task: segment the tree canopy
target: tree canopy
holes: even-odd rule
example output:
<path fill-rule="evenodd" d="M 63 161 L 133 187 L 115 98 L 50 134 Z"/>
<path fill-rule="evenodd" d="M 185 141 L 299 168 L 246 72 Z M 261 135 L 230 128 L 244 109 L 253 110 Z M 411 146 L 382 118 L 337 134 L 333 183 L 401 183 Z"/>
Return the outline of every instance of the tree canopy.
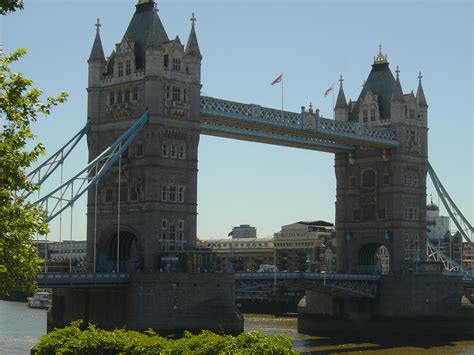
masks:
<path fill-rule="evenodd" d="M 2 125 L 0 132 L 0 296 L 4 296 L 10 291 L 31 291 L 35 288 L 34 277 L 39 270 L 37 249 L 31 239 L 35 234 L 44 235 L 49 230 L 45 221 L 45 212 L 40 208 L 27 201 L 22 197 L 25 192 L 33 191 L 37 188 L 27 177 L 26 171 L 44 152 L 44 146 L 40 143 L 34 142 L 34 137 L 30 125 L 42 115 L 48 115 L 53 107 L 67 99 L 67 93 L 62 93 L 57 97 L 48 97 L 42 100 L 42 91 L 32 87 L 33 82 L 25 77 L 22 73 L 15 73 L 11 71 L 10 66 L 26 54 L 26 49 L 20 49 L 6 56 L 0 52 L 0 121 Z M 33 144 L 31 150 L 26 146 Z"/>
<path fill-rule="evenodd" d="M 0 15 L 5 15 L 18 9 L 23 9 L 24 5 L 24 4 L 23 0 L 2 0 L 0 6 Z"/>

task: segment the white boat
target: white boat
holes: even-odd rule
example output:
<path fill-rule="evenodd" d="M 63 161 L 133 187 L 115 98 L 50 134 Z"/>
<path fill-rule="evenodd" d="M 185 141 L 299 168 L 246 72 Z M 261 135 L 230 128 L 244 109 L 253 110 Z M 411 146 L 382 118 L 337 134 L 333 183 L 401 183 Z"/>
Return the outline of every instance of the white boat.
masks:
<path fill-rule="evenodd" d="M 34 308 L 47 309 L 50 307 L 51 299 L 51 293 L 49 292 L 41 291 L 43 292 L 39 292 L 35 293 L 33 297 L 28 297 L 27 299 L 29 309 L 30 308 Z"/>

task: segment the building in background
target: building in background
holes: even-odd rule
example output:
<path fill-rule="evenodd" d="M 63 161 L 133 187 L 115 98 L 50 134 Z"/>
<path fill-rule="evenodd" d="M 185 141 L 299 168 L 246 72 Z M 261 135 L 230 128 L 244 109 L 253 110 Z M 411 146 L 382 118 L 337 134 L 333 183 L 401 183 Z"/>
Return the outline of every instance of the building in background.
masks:
<path fill-rule="evenodd" d="M 42 239 L 34 240 L 34 242 L 38 248 L 38 254 L 39 258 L 45 261 L 42 267 L 43 271 L 52 272 L 82 272 L 86 271 L 86 240 L 79 241 L 69 240 L 60 242 Z"/>
<path fill-rule="evenodd" d="M 472 272 L 474 273 L 474 243 L 464 242 L 462 243 L 463 247 L 463 266 L 468 269 Z"/>
<path fill-rule="evenodd" d="M 275 263 L 279 270 L 298 271 L 302 272 L 307 271 L 333 271 L 335 268 L 335 242 L 333 233 L 334 229 L 333 224 L 323 221 L 315 221 L 307 222 L 302 221 L 287 225 L 282 226 L 280 231 L 274 234 Z"/>
<path fill-rule="evenodd" d="M 274 253 L 273 238 L 256 238 L 244 237 L 246 238 L 218 239 L 214 240 L 200 241 L 199 245 L 201 249 L 207 248 L 216 254 L 216 271 L 253 272 L 259 270 L 261 264 L 274 264 Z"/>
<path fill-rule="evenodd" d="M 257 235 L 256 228 L 251 226 L 247 224 L 243 224 L 237 227 L 233 227 L 232 231 L 230 232 L 228 236 L 232 236 L 233 239 L 246 238 L 257 238 Z"/>
<path fill-rule="evenodd" d="M 440 211 L 438 206 L 432 202 L 427 206 L 427 225 L 428 229 L 427 236 L 430 241 L 434 243 L 441 241 L 446 235 L 449 231 L 449 216 L 440 216 Z"/>

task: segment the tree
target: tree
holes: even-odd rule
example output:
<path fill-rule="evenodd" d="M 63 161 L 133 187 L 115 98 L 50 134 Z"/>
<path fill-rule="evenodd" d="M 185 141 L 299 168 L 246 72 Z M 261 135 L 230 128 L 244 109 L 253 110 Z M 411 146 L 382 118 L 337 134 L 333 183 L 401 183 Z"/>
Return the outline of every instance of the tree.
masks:
<path fill-rule="evenodd" d="M 5 15 L 18 9 L 23 9 L 24 5 L 24 4 L 23 0 L 2 0 L 0 6 L 0 15 Z"/>
<path fill-rule="evenodd" d="M 26 54 L 26 49 L 20 49 L 6 56 L 0 51 L 0 120 L 2 127 L 0 134 L 0 296 L 4 296 L 10 291 L 31 291 L 35 289 L 34 277 L 39 270 L 37 249 L 34 245 L 32 238 L 35 234 L 46 235 L 48 228 L 45 219 L 45 211 L 22 198 L 23 193 L 38 189 L 27 177 L 26 170 L 33 163 L 44 153 L 44 146 L 40 143 L 33 142 L 34 136 L 31 130 L 30 124 L 38 119 L 38 115 L 48 115 L 54 106 L 65 101 L 67 97 L 67 93 L 61 93 L 57 98 L 49 97 L 42 101 L 42 92 L 38 89 L 32 87 L 33 82 L 20 73 L 13 73 L 10 68 L 11 63 L 15 62 Z M 33 148 L 28 149 L 27 144 L 33 143 Z"/>

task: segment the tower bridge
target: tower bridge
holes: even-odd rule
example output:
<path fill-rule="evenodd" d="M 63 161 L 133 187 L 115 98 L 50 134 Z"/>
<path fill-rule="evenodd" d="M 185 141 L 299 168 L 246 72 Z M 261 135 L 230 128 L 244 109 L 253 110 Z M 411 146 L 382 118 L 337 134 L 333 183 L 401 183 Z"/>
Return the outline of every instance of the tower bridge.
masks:
<path fill-rule="evenodd" d="M 92 273 L 111 272 L 157 271 L 162 255 L 196 252 L 198 146 L 200 134 L 335 153 L 336 183 L 337 272 L 341 274 L 365 274 L 378 272 L 378 253 L 384 252 L 389 260 L 389 270 L 380 287 L 390 290 L 406 286 L 423 297 L 436 293 L 437 304 L 454 304 L 461 292 L 462 278 L 453 278 L 412 276 L 427 259 L 426 214 L 426 177 L 431 168 L 428 162 L 428 106 L 419 73 L 417 93 L 403 94 L 398 67 L 393 76 L 386 56 L 380 48 L 357 100 L 348 102 L 345 97 L 342 76 L 334 110 L 335 119 L 325 118 L 311 108 L 297 113 L 214 98 L 201 95 L 201 55 L 196 33 L 194 15 L 186 46 L 177 38 L 170 40 L 157 13 L 154 1 L 140 1 L 125 33 L 108 58 L 104 57 L 99 22 L 88 62 L 88 122 L 82 133 L 87 132 L 90 163 L 72 178 L 37 201 L 49 210 L 49 221 L 68 208 L 83 194 L 87 194 L 87 249 L 88 271 Z M 144 311 L 142 303 L 148 297 L 140 290 L 145 289 L 157 297 L 156 281 L 163 280 L 175 288 L 172 276 L 138 277 L 132 288 L 133 309 L 139 313 Z M 34 172 L 40 182 L 64 161 L 70 146 L 66 146 Z M 361 282 L 368 283 L 367 279 L 330 281 L 326 288 L 361 292 Z M 224 276 L 218 276 L 210 290 L 216 297 L 200 294 L 204 303 L 211 304 L 219 297 L 226 300 L 233 298 L 220 287 Z M 320 289 L 311 288 L 307 276 L 294 276 L 295 287 L 308 287 L 307 302 L 313 298 L 320 301 Z M 395 301 L 409 313 L 427 315 L 435 308 L 417 308 L 417 303 L 399 298 Z M 461 213 L 455 213 L 467 227 L 466 239 L 473 230 Z M 189 287 L 199 287 L 190 279 L 182 281 Z M 431 286 L 418 289 L 419 284 L 429 279 Z M 364 289 L 374 297 L 376 289 L 371 286 Z M 395 296 L 388 295 L 380 302 L 384 305 Z M 86 278 L 76 277 L 77 285 Z M 338 300 L 338 293 L 327 296 Z M 89 281 L 98 282 L 95 275 Z M 126 284 L 127 276 L 119 280 Z"/>

